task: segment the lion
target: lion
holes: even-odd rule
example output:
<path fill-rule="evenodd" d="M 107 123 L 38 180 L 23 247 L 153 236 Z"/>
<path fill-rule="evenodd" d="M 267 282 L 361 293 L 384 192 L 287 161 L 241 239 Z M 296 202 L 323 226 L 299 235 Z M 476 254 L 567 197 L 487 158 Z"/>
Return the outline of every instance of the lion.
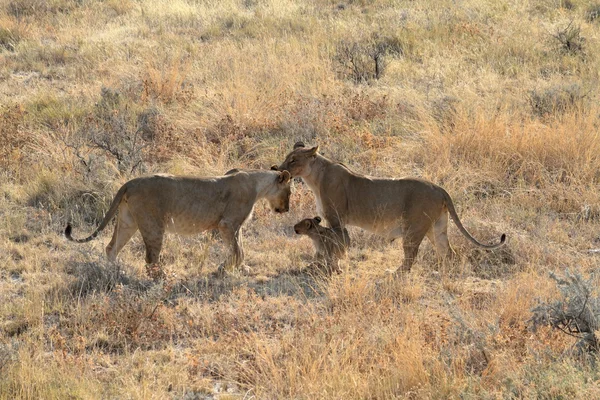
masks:
<path fill-rule="evenodd" d="M 86 239 L 73 239 L 71 223 L 67 224 L 64 235 L 71 241 L 82 243 L 92 240 L 105 228 L 118 211 L 118 218 L 112 238 L 106 248 L 108 259 L 114 262 L 118 254 L 136 231 L 140 231 L 146 250 L 146 264 L 153 265 L 158 263 L 165 232 L 174 232 L 186 235 L 196 234 L 204 231 L 217 229 L 231 252 L 227 259 L 219 268 L 220 273 L 232 267 L 239 268 L 244 258 L 241 229 L 242 225 L 249 218 L 257 200 L 265 198 L 274 212 L 279 213 L 289 212 L 290 184 L 290 173 L 286 171 L 258 170 L 233 171 L 225 176 L 200 178 L 160 174 L 132 179 L 123 185 L 118 191 L 105 217 L 95 231 Z"/>
<path fill-rule="evenodd" d="M 317 213 L 328 221 L 330 227 L 334 229 L 344 229 L 346 225 L 357 226 L 391 240 L 403 237 L 404 260 L 397 271 L 410 271 L 418 252 L 419 247 L 425 236 L 432 242 L 438 255 L 443 259 L 452 258 L 455 253 L 449 243 L 447 232 L 449 215 L 464 236 L 474 244 L 486 249 L 495 249 L 505 243 L 506 235 L 502 234 L 499 243 L 488 245 L 479 242 L 463 226 L 457 214 L 451 198 L 443 188 L 425 180 L 414 178 L 376 178 L 355 173 L 343 164 L 334 162 L 318 153 L 318 146 L 307 148 L 299 141 L 277 169 L 290 171 L 292 177 L 300 177 L 309 187 L 315 196 Z"/>
<path fill-rule="evenodd" d="M 336 272 L 341 272 L 339 265 L 339 260 L 345 258 L 347 248 L 350 244 L 350 240 L 348 232 L 345 228 L 340 232 L 330 228 L 320 225 L 321 217 L 317 217 L 304 219 L 294 225 L 294 231 L 300 235 L 307 235 L 312 241 L 316 251 L 315 258 L 319 264 L 324 264 L 327 269 Z"/>

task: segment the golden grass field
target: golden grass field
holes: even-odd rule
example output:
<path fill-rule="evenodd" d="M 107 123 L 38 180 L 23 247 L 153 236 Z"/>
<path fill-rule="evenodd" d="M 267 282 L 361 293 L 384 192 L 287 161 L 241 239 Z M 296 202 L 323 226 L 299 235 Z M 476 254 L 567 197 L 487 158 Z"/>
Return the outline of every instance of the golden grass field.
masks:
<path fill-rule="evenodd" d="M 577 339 L 551 327 L 531 328 L 532 308 L 561 296 L 549 273 L 577 272 L 590 281 L 593 295 L 597 297 L 599 255 L 588 250 L 600 248 L 600 1 L 583 0 L 310 0 L 306 1 L 244 0 L 0 0 L 0 399 L 567 399 L 600 399 L 600 376 L 595 359 L 572 351 Z M 138 234 L 122 251 L 117 268 L 106 261 L 104 253 L 113 225 L 86 245 L 68 242 L 62 235 L 67 221 L 72 221 L 76 238 L 89 235 L 101 220 L 119 186 L 133 177 L 154 172 L 216 176 L 234 167 L 267 168 L 282 161 L 297 140 L 320 147 L 322 154 L 361 173 L 379 176 L 419 176 L 443 186 L 453 198 L 464 225 L 481 241 L 493 241 L 506 232 L 508 244 L 492 253 L 476 249 L 451 225 L 450 240 L 458 254 L 455 264 L 438 265 L 431 244 L 424 242 L 412 271 L 395 280 L 389 273 L 401 264 L 402 248 L 352 227 L 352 244 L 341 275 L 315 276 L 305 270 L 314 255 L 310 239 L 294 235 L 293 224 L 316 213 L 312 194 L 305 185 L 295 183 L 289 214 L 273 214 L 262 201 L 244 228 L 245 262 L 253 272 L 214 277 L 225 250 L 217 235 L 168 236 L 161 258 L 168 278 L 156 284 L 145 273 L 143 244 Z"/>

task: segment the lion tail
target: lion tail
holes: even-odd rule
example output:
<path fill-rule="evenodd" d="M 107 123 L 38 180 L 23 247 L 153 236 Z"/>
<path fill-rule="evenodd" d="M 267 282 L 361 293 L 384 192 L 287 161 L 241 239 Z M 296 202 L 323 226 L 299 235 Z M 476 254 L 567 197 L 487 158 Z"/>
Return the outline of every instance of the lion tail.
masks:
<path fill-rule="evenodd" d="M 480 247 L 487 249 L 493 249 L 497 248 L 501 246 L 505 243 L 506 239 L 506 233 L 501 235 L 499 243 L 488 245 L 481 243 L 470 234 L 463 225 L 458 216 L 456 211 L 452 200 L 450 196 L 446 191 L 442 189 L 446 200 L 446 205 L 451 216 L 454 222 L 464 236 L 470 241 L 474 244 Z"/>
<path fill-rule="evenodd" d="M 81 243 L 89 242 L 90 241 L 97 237 L 100 232 L 105 228 L 115 215 L 122 200 L 127 190 L 127 186 L 125 183 L 119 190 L 115 196 L 108 211 L 100 224 L 92 234 L 86 238 L 82 239 L 76 239 L 72 237 L 72 227 L 70 223 L 71 222 L 67 223 L 64 233 L 67 239 L 74 242 Z"/>

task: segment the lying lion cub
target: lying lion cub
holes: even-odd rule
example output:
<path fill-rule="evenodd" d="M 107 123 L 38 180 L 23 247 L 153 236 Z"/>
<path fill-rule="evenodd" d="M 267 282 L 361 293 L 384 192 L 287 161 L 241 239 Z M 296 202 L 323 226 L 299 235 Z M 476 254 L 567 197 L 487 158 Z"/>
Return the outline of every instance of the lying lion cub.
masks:
<path fill-rule="evenodd" d="M 84 239 L 75 239 L 71 236 L 72 228 L 69 223 L 64 232 L 69 240 L 81 243 L 94 239 L 108 224 L 119 210 L 118 217 L 113 236 L 105 251 L 110 261 L 115 261 L 118 253 L 138 229 L 141 233 L 146 249 L 146 263 L 151 264 L 158 263 L 165 232 L 174 232 L 187 235 L 199 233 L 207 230 L 218 229 L 222 238 L 231 248 L 231 253 L 225 263 L 221 265 L 220 270 L 240 266 L 244 258 L 241 236 L 241 226 L 249 217 L 257 200 L 266 198 L 274 212 L 281 213 L 289 211 L 290 185 L 290 173 L 286 171 L 281 172 L 269 170 L 246 170 L 232 172 L 225 176 L 205 178 L 185 177 L 162 174 L 132 179 L 123 185 L 117 193 L 105 217 L 93 234 Z"/>
<path fill-rule="evenodd" d="M 323 263 L 329 269 L 334 272 L 341 272 L 339 265 L 339 260 L 345 257 L 347 248 L 350 244 L 350 240 L 347 229 L 340 232 L 330 228 L 319 225 L 322 218 L 318 217 L 305 219 L 297 223 L 294 227 L 296 234 L 307 235 L 313 242 L 316 252 L 315 257 L 318 263 Z"/>
<path fill-rule="evenodd" d="M 353 172 L 343 164 L 334 162 L 317 153 L 319 147 L 306 148 L 303 143 L 297 143 L 278 169 L 289 171 L 293 177 L 300 177 L 310 188 L 315 196 L 318 215 L 326 219 L 333 229 L 342 229 L 347 225 L 357 226 L 392 240 L 403 236 L 404 259 L 400 270 L 409 271 L 414 262 L 420 245 L 425 236 L 432 242 L 441 257 L 451 257 L 454 253 L 449 243 L 447 233 L 449 214 L 463 235 L 474 244 L 487 249 L 497 248 L 505 242 L 506 237 L 503 233 L 498 244 L 485 245 L 473 238 L 460 221 L 449 194 L 442 188 L 428 181 L 412 178 L 402 179 L 369 177 Z"/>

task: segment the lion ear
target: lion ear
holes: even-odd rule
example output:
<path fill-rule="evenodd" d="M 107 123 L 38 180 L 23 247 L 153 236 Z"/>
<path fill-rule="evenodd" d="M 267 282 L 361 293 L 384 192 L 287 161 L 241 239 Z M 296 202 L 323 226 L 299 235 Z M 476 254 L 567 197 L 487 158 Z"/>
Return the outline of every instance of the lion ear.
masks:
<path fill-rule="evenodd" d="M 281 172 L 279 176 L 279 183 L 286 183 L 290 180 L 291 176 L 291 174 L 286 170 L 285 170 Z"/>
<path fill-rule="evenodd" d="M 314 222 L 315 220 L 317 224 L 320 224 L 321 220 L 322 219 L 318 216 L 317 216 L 315 217 L 314 218 Z"/>
<path fill-rule="evenodd" d="M 317 154 L 318 148 L 319 146 L 318 145 L 314 147 L 310 149 L 309 149 L 307 154 L 310 156 L 313 156 Z"/>
<path fill-rule="evenodd" d="M 305 144 L 301 141 L 299 141 L 295 143 L 293 147 L 293 150 L 296 150 L 298 148 L 304 148 L 305 146 Z"/>
<path fill-rule="evenodd" d="M 278 171 L 278 166 L 276 165 L 272 165 L 270 168 L 270 170 Z"/>

